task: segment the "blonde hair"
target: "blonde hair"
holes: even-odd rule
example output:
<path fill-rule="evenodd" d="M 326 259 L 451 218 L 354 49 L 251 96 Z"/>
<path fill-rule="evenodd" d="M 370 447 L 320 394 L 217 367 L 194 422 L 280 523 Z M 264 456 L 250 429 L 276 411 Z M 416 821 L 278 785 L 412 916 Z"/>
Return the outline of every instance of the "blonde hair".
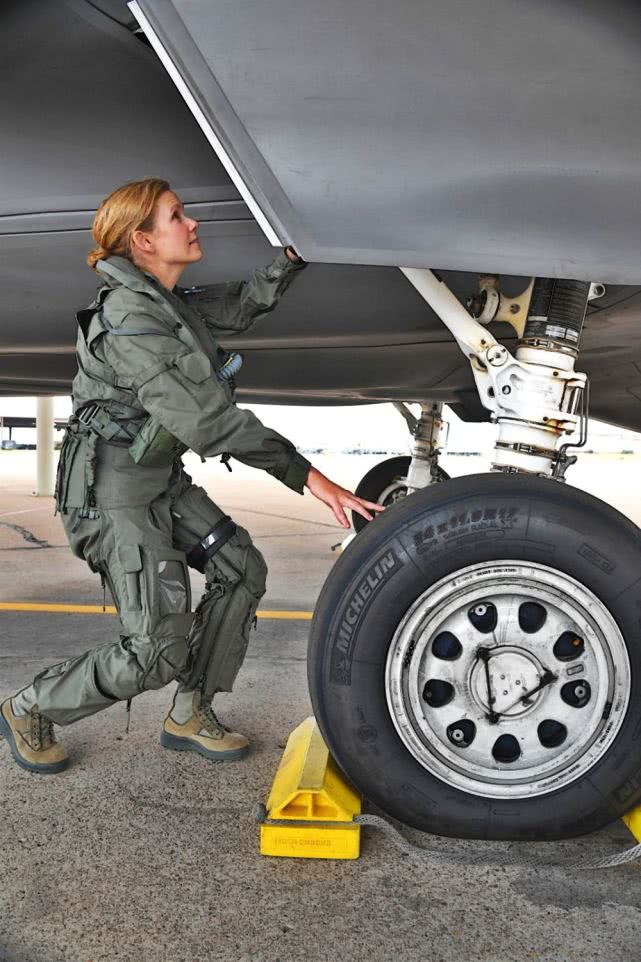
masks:
<path fill-rule="evenodd" d="M 132 259 L 131 246 L 131 237 L 135 230 L 153 230 L 156 204 L 161 195 L 171 189 L 167 181 L 159 178 L 148 178 L 143 180 L 132 182 L 119 187 L 103 200 L 96 212 L 91 231 L 98 247 L 91 250 L 87 257 L 87 264 L 94 269 L 98 261 L 113 255 L 123 256 Z"/>

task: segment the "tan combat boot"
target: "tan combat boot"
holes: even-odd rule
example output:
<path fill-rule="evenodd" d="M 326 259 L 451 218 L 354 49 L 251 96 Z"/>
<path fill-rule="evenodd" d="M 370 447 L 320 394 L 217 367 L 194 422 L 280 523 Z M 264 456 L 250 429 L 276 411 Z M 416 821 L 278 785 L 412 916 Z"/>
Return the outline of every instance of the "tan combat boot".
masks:
<path fill-rule="evenodd" d="M 161 746 L 178 751 L 194 751 L 211 760 L 236 760 L 247 754 L 250 742 L 242 734 L 231 732 L 219 722 L 211 706 L 200 705 L 200 692 L 193 692 L 191 715 L 184 723 L 175 722 L 171 709 L 165 720 L 160 738 Z"/>
<path fill-rule="evenodd" d="M 25 715 L 16 716 L 12 709 L 10 697 L 0 705 L 0 735 L 6 737 L 16 762 L 24 769 L 43 774 L 53 774 L 63 771 L 68 765 L 68 757 L 63 746 L 56 741 L 53 723 L 39 712 L 37 704 Z"/>

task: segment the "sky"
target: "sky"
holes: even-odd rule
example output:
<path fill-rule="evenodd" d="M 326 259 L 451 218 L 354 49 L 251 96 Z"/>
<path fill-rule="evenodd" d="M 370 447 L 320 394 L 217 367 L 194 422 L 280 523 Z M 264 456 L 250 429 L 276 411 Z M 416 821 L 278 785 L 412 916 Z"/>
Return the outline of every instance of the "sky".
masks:
<path fill-rule="evenodd" d="M 311 407 L 276 405 L 239 405 L 254 411 L 261 421 L 290 439 L 298 448 L 304 450 L 317 449 L 340 451 L 360 448 L 386 452 L 409 453 L 411 439 L 404 420 L 390 403 L 370 405 L 327 407 Z M 465 424 L 446 407 L 444 416 L 449 425 L 449 433 L 446 446 L 449 451 L 488 451 L 493 445 L 497 427 L 489 424 Z M 641 449 L 641 435 L 591 421 L 588 447 L 600 450 Z M 0 416 L 36 416 L 36 398 L 0 398 Z M 54 401 L 54 417 L 66 419 L 71 411 L 71 398 L 58 396 Z M 18 442 L 35 443 L 35 429 L 14 429 L 11 437 Z M 409 405 L 415 415 L 419 410 L 419 405 Z M 2 432 L 2 438 L 9 438 L 6 426 Z"/>

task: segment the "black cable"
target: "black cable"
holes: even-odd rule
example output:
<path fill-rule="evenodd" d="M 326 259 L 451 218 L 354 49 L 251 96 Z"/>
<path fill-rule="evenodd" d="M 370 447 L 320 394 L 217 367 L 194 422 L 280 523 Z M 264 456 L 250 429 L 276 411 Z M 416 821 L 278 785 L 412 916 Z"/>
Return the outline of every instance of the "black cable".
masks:
<path fill-rule="evenodd" d="M 486 717 L 491 724 L 495 724 L 500 720 L 500 715 L 495 712 L 492 707 L 495 700 L 492 694 L 491 687 L 491 681 L 489 667 L 490 649 L 483 647 L 478 649 L 478 657 L 483 661 L 484 667 L 487 690 L 487 694 L 488 712 Z"/>

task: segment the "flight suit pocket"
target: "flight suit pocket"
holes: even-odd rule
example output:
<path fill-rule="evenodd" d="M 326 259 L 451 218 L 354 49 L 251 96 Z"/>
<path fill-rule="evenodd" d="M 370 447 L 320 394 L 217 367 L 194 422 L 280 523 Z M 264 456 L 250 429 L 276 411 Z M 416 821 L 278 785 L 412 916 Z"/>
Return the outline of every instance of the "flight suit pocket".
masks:
<path fill-rule="evenodd" d="M 191 591 L 188 570 L 183 553 L 176 552 L 170 557 L 159 557 L 157 561 L 157 610 L 160 617 L 173 614 L 182 614 L 191 611 Z"/>
<path fill-rule="evenodd" d="M 141 552 L 138 545 L 120 545 L 117 550 L 119 563 L 124 574 L 126 596 L 124 600 L 124 606 L 126 611 L 141 611 L 141 574 L 143 567 Z"/>
<path fill-rule="evenodd" d="M 196 384 L 200 384 L 212 375 L 212 368 L 211 363 L 205 355 L 194 352 L 188 354 L 184 354 L 177 358 L 176 362 L 176 366 L 187 379 Z"/>
<path fill-rule="evenodd" d="M 145 467 L 164 467 L 169 466 L 188 450 L 187 446 L 173 435 L 154 417 L 149 417 L 128 449 L 129 454 L 135 463 Z"/>
<path fill-rule="evenodd" d="M 57 511 L 64 511 L 68 507 L 82 507 L 84 503 L 85 474 L 84 459 L 78 457 L 82 439 L 80 436 L 67 433 L 62 445 L 58 464 L 54 494 Z"/>

